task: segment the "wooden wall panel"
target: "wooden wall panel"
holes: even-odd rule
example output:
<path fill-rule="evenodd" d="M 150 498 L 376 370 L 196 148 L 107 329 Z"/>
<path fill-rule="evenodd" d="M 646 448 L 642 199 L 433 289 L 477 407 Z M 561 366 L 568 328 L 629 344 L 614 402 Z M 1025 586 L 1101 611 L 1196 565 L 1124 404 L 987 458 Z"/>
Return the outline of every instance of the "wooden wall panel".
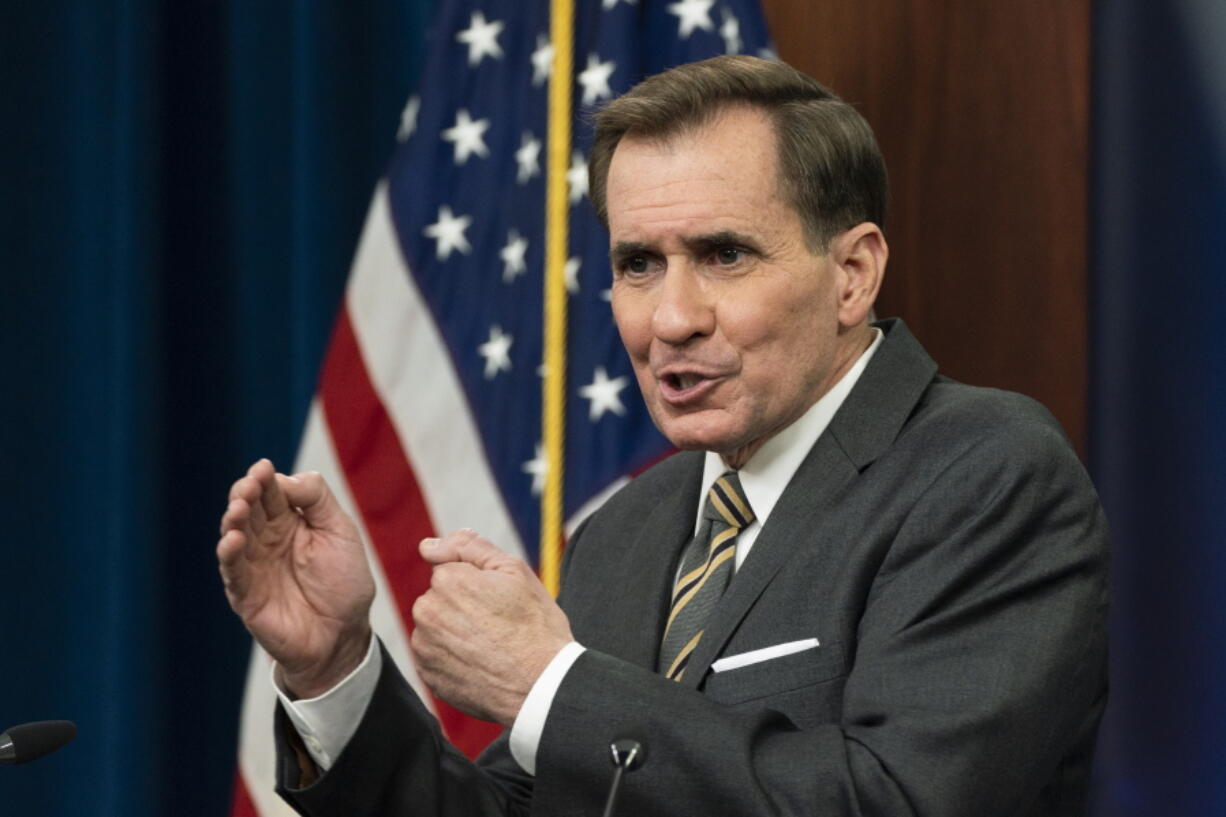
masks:
<path fill-rule="evenodd" d="M 1039 399 L 1056 414 L 1080 450 L 1084 453 L 1087 382 L 1087 172 L 1090 0 L 763 0 L 781 57 L 828 85 L 862 111 L 876 131 L 889 168 L 893 192 L 886 233 L 892 253 L 878 313 L 903 316 L 947 374 L 966 382 L 1020 391 Z"/>

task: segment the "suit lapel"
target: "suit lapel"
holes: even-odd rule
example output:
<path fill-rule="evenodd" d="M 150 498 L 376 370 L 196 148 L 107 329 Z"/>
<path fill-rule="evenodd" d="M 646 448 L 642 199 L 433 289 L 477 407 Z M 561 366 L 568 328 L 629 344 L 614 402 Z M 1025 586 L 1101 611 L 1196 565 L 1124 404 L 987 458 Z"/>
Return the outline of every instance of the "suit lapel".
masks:
<path fill-rule="evenodd" d="M 689 662 L 682 683 L 697 688 L 741 621 L 788 560 L 798 553 L 797 543 L 810 547 L 820 546 L 821 521 L 836 510 L 833 500 L 858 473 L 833 439 L 823 433 L 784 492 L 776 509 L 760 532 L 750 554 L 734 576 L 724 597 L 720 600 Z"/>
<path fill-rule="evenodd" d="M 834 438 L 857 469 L 861 471 L 891 446 L 937 372 L 937 366 L 900 319 L 891 319 L 875 324 L 886 333 L 886 337 L 846 400 L 834 417 L 826 433 Z"/>
<path fill-rule="evenodd" d="M 601 628 L 605 650 L 654 672 L 679 552 L 693 535 L 702 471 L 703 455 L 684 453 L 677 456 L 690 458 L 683 477 L 664 493 L 639 528 L 638 536 L 628 545 L 623 563 L 627 566 L 621 582 L 609 582 L 603 594 L 606 601 L 597 609 L 634 611 L 633 621 L 624 621 L 613 627 Z"/>
<path fill-rule="evenodd" d="M 936 372 L 936 365 L 899 319 L 878 323 L 887 335 L 856 385 L 791 480 L 755 542 L 752 551 L 728 587 L 689 662 L 682 683 L 697 689 L 734 631 L 790 557 L 803 548 L 821 547 L 822 524 L 840 513 L 837 498 L 862 471 L 892 444 Z"/>

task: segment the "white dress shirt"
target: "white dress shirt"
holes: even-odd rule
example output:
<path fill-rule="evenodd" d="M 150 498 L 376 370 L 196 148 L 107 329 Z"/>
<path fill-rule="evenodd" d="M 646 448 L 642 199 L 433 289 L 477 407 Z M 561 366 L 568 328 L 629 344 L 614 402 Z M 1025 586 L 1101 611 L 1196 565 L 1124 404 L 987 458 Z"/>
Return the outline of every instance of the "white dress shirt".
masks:
<path fill-rule="evenodd" d="M 739 569 L 789 482 L 860 377 L 881 342 L 884 333 L 875 328 L 872 343 L 845 375 L 796 421 L 767 441 L 738 472 L 740 481 L 756 519 L 738 534 L 734 569 Z M 306 748 L 322 770 L 327 770 L 352 737 L 373 694 L 381 670 L 382 656 L 372 640 L 366 658 L 347 678 L 318 698 L 292 700 L 278 687 L 277 692 L 291 722 L 303 738 Z M 528 774 L 535 774 L 535 761 L 541 735 L 555 695 L 571 666 L 585 649 L 576 642 L 569 643 L 552 659 L 530 690 L 510 731 L 510 750 L 513 757 Z M 706 452 L 700 496 L 705 497 L 712 484 L 728 469 L 719 453 Z M 698 504 L 695 533 L 701 523 L 702 501 Z"/>

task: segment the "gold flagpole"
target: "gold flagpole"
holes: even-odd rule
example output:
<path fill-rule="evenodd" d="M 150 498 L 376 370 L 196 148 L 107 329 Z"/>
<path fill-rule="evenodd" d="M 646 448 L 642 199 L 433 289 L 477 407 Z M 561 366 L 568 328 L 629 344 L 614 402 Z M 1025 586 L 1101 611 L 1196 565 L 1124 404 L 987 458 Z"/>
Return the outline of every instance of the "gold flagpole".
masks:
<path fill-rule="evenodd" d="M 549 87 L 546 209 L 544 362 L 542 435 L 546 470 L 541 502 L 540 574 L 543 583 L 555 597 L 558 593 L 563 532 L 563 495 L 566 383 L 567 297 L 564 272 L 568 247 L 568 192 L 566 176 L 571 146 L 574 0 L 551 0 L 551 34 L 553 61 Z"/>

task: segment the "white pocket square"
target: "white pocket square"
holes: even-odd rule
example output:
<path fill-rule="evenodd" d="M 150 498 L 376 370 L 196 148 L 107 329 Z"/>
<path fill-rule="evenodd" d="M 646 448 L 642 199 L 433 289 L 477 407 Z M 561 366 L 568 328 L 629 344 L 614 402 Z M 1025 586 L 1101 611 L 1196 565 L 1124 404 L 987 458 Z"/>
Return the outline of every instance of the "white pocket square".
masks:
<path fill-rule="evenodd" d="M 820 646 L 818 638 L 808 638 L 774 645 L 747 652 L 721 658 L 711 664 L 711 670 L 718 673 L 789 655 L 806 650 L 816 648 Z"/>

